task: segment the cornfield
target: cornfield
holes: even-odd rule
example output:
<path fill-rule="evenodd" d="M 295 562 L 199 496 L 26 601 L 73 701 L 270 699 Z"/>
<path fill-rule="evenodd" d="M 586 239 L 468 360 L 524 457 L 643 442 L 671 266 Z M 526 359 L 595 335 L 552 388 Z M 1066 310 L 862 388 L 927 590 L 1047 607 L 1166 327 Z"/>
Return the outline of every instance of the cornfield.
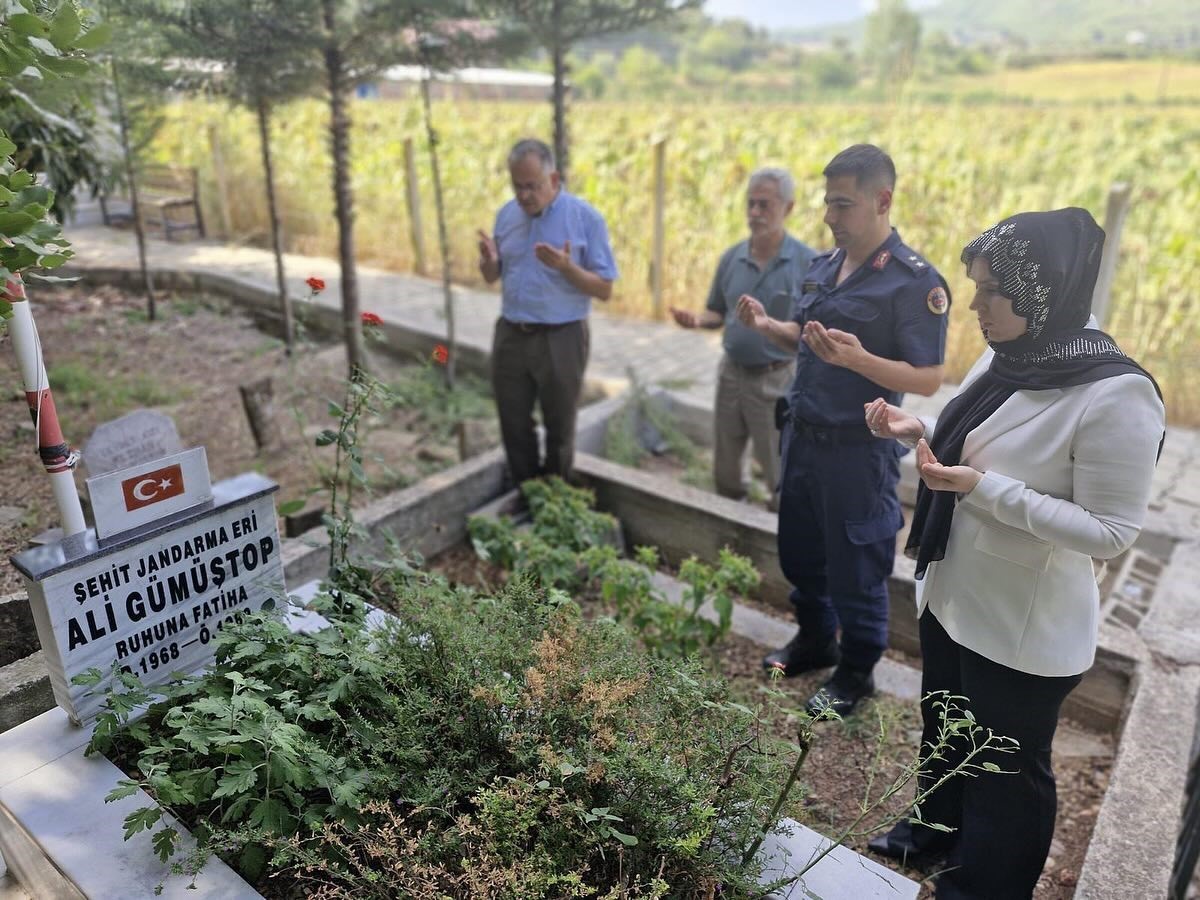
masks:
<path fill-rule="evenodd" d="M 1114 181 L 1132 182 L 1135 197 L 1123 233 L 1120 262 L 1107 329 L 1160 380 L 1172 422 L 1200 425 L 1200 305 L 1200 237 L 1195 220 L 1200 211 L 1200 120 L 1194 107 L 1064 105 L 1052 107 L 988 105 L 768 106 L 667 106 L 591 103 L 572 107 L 572 188 L 606 215 L 621 274 L 610 308 L 627 315 L 653 316 L 649 282 L 653 198 L 651 140 L 667 135 L 664 306 L 701 307 L 720 251 L 744 236 L 744 186 L 750 171 L 765 163 L 788 166 L 797 180 L 797 197 L 789 228 L 815 249 L 829 246 L 822 220 L 823 164 L 843 146 L 867 140 L 890 151 L 899 173 L 893 219 L 904 239 L 943 271 L 955 296 L 948 352 L 948 377 L 960 378 L 983 346 L 969 312 L 970 287 L 958 259 L 962 244 L 999 218 L 1021 210 L 1084 206 L 1103 224 L 1108 189 Z M 504 160 L 508 148 L 518 137 L 550 134 L 549 104 L 447 101 L 436 105 L 455 279 L 477 284 L 475 230 L 490 227 L 496 209 L 511 196 Z M 362 262 L 405 271 L 415 265 L 405 201 L 403 140 L 412 136 L 418 145 L 425 245 L 437 253 L 429 167 L 415 100 L 356 102 L 352 145 L 358 252 Z M 208 222 L 219 222 L 212 143 L 219 142 L 233 233 L 246 240 L 263 239 L 267 229 L 256 133 L 250 114 L 213 103 L 188 100 L 172 105 L 153 149 L 156 158 L 200 169 Z M 336 249 L 325 106 L 305 100 L 279 110 L 273 139 L 287 246 L 294 252 L 333 256 Z"/>

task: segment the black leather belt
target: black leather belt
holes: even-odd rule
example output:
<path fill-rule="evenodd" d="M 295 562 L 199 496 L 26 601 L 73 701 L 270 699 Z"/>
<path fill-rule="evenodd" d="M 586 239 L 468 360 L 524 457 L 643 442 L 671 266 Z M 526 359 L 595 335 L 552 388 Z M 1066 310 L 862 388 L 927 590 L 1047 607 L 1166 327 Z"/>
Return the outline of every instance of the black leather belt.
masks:
<path fill-rule="evenodd" d="M 544 323 L 518 322 L 506 319 L 503 320 L 505 324 L 525 334 L 535 334 L 559 329 L 571 325 L 577 324 L 578 320 L 560 323 Z"/>
<path fill-rule="evenodd" d="M 752 375 L 761 375 L 769 372 L 774 371 L 793 365 L 794 360 L 782 360 L 776 361 L 763 365 L 753 366 L 749 366 L 739 363 L 734 360 L 730 359 L 730 362 L 738 369 Z"/>
<path fill-rule="evenodd" d="M 815 425 L 792 414 L 791 421 L 794 435 L 813 443 L 833 446 L 866 444 L 876 440 L 882 440 L 885 438 L 876 438 L 865 424 L 859 425 Z"/>

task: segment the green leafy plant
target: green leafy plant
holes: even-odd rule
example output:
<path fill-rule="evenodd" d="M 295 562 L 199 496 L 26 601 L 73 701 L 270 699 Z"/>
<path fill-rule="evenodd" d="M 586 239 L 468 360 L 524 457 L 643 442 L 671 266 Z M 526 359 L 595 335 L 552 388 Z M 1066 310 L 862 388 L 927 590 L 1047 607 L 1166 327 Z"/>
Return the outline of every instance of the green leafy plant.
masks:
<path fill-rule="evenodd" d="M 530 481 L 521 486 L 534 522 L 525 530 L 508 518 L 473 517 L 467 524 L 477 555 L 510 571 L 533 577 L 539 584 L 572 592 L 594 590 L 612 607 L 615 618 L 631 627 L 655 655 L 681 657 L 716 643 L 730 629 L 734 595 L 747 593 L 757 586 L 761 578 L 748 559 L 723 548 L 714 567 L 693 557 L 684 561 L 678 574 L 686 589 L 678 602 L 672 602 L 652 578 L 660 563 L 656 548 L 638 547 L 632 560 L 619 556 L 616 519 L 593 509 L 594 495 L 555 478 L 542 481 Z M 710 606 L 714 617 L 703 615 Z"/>
<path fill-rule="evenodd" d="M 113 801 L 146 789 L 159 803 L 133 811 L 125 820 L 128 840 L 148 831 L 160 857 L 175 860 L 180 835 L 162 819 L 167 810 L 193 830 L 199 847 L 175 865 L 193 874 L 214 851 L 229 859 L 253 882 L 271 871 L 359 896 L 474 896 L 487 884 L 491 895 L 553 898 L 574 896 L 705 897 L 719 885 L 727 896 L 748 896 L 762 866 L 739 852 L 759 835 L 786 766 L 749 708 L 729 701 L 725 687 L 692 662 L 649 658 L 628 630 L 609 620 L 585 622 L 576 603 L 517 578 L 498 597 L 479 596 L 401 562 L 380 573 L 373 598 L 399 614 L 376 630 L 365 630 L 359 598 L 319 596 L 315 607 L 333 623 L 314 634 L 293 634 L 275 616 L 255 615 L 226 624 L 216 636 L 217 658 L 211 671 L 160 687 L 153 697 L 130 675 L 119 676 L 88 749 L 121 761 L 131 775 L 108 798 Z M 392 851 L 372 853 L 386 840 Z"/>

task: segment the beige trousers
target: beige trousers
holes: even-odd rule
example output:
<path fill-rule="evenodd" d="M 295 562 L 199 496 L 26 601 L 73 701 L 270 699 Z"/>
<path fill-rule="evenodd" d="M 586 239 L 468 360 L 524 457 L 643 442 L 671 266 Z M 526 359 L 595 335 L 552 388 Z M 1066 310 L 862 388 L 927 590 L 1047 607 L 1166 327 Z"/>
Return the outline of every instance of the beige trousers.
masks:
<path fill-rule="evenodd" d="M 776 399 L 787 394 L 795 375 L 794 363 L 756 372 L 738 365 L 725 355 L 721 360 L 718 372 L 714 421 L 714 481 L 719 495 L 741 500 L 747 495 L 745 456 L 748 441 L 752 446 L 753 455 L 762 472 L 769 509 L 777 509 L 780 472 L 779 435 L 774 423 L 774 411 Z"/>

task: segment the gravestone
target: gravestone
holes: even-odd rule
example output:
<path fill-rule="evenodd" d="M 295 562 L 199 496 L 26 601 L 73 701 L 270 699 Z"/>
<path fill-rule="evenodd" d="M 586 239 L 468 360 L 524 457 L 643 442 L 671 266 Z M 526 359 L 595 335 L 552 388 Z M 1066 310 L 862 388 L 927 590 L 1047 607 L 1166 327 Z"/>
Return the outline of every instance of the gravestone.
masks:
<path fill-rule="evenodd" d="M 27 550 L 11 558 L 25 584 L 55 699 L 75 724 L 82 724 L 102 709 L 104 691 L 111 685 L 114 663 L 148 687 L 168 681 L 175 672 L 194 672 L 213 661 L 215 637 L 225 624 L 253 611 L 275 608 L 282 612 L 287 604 L 274 500 L 277 484 L 255 473 L 213 484 L 209 501 L 98 541 L 94 531 Z M 94 668 L 101 672 L 101 683 L 90 687 L 72 683 L 75 676 Z M 128 480 L 135 489 L 143 482 L 137 474 Z M 170 458 L 151 462 L 150 467 L 173 463 Z M 133 491 L 134 503 L 145 502 Z"/>
<path fill-rule="evenodd" d="M 97 476 L 172 454 L 183 448 L 174 421 L 165 414 L 146 409 L 139 409 L 97 427 L 83 449 L 83 462 L 90 476 Z"/>

